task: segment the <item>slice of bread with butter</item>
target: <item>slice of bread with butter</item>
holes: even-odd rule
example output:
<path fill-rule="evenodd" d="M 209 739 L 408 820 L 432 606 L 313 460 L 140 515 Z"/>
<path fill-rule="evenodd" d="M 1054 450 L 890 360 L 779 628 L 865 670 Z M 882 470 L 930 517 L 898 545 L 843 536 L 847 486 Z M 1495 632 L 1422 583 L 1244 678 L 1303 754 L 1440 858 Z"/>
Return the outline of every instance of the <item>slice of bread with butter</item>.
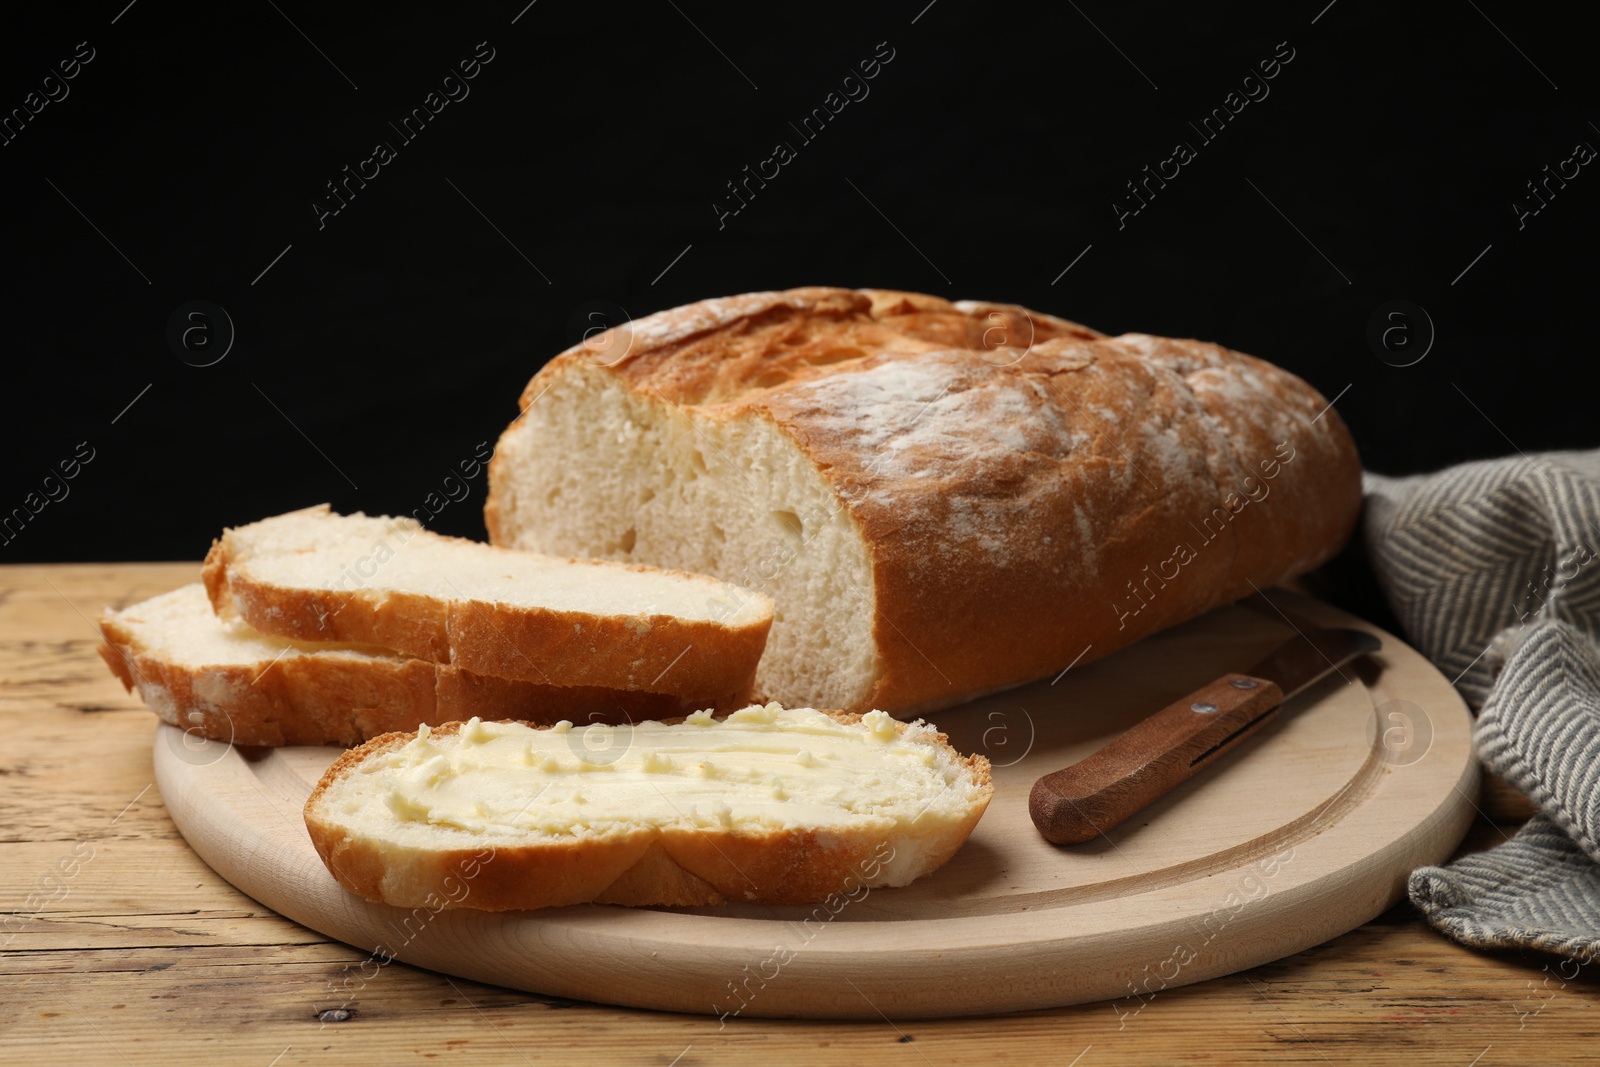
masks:
<path fill-rule="evenodd" d="M 305 806 L 306 825 L 323 860 L 341 886 L 366 899 L 402 907 L 462 906 L 486 910 L 529 909 L 591 902 L 637 905 L 702 905 L 728 902 L 807 903 L 841 892 L 907 884 L 944 864 L 967 838 L 993 795 L 989 763 L 983 756 L 961 756 L 930 724 L 897 722 L 880 710 L 861 715 L 768 705 L 737 710 L 720 721 L 703 711 L 676 722 L 534 728 L 517 722 L 471 721 L 382 736 L 348 752 L 330 767 Z"/>

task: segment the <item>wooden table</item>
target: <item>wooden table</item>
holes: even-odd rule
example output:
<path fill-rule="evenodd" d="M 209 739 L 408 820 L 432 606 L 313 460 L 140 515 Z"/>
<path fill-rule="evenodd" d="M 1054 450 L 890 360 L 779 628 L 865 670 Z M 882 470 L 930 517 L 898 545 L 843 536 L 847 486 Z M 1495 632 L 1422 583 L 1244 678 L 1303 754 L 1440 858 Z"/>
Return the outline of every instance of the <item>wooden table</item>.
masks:
<path fill-rule="evenodd" d="M 518 993 L 390 963 L 364 985 L 347 1019 L 318 1013 L 343 1002 L 331 983 L 366 956 L 268 912 L 215 875 L 190 851 L 167 817 L 151 771 L 152 715 L 115 682 L 96 654 L 95 614 L 106 604 L 124 606 L 196 578 L 197 564 L 0 566 L 0 812 L 0 991 L 0 1062 L 129 1063 L 381 1063 L 463 1057 L 472 1062 L 696 1064 L 715 1063 L 1049 1063 L 1054 1064 L 1406 1062 L 1466 1065 L 1591 1063 L 1600 1058 L 1600 1015 L 1592 966 L 1565 982 L 1553 958 L 1472 952 L 1434 933 L 1407 904 L 1313 950 L 1243 973 L 1160 993 L 1135 1014 L 1126 1002 L 949 1021 L 820 1022 L 728 1019 L 616 1009 Z M 1496 844 L 1527 814 L 1519 796 L 1491 788 L 1464 851 Z"/>

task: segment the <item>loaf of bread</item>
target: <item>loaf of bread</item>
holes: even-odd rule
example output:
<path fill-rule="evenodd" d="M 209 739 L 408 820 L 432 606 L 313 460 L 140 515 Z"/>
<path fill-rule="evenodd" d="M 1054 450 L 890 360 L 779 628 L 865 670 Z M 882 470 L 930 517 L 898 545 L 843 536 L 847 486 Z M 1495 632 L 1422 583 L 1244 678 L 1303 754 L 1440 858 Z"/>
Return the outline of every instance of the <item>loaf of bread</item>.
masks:
<path fill-rule="evenodd" d="M 768 597 L 700 575 L 616 563 L 548 557 L 435 534 L 409 519 L 335 515 L 324 504 L 227 530 L 214 544 L 202 569 L 205 585 L 218 614 L 236 613 L 258 631 L 290 639 L 347 642 L 380 647 L 488 677 L 548 685 L 587 686 L 665 694 L 694 702 L 697 707 L 735 708 L 746 702 L 774 612 Z"/>
<path fill-rule="evenodd" d="M 993 795 L 988 762 L 981 756 L 962 757 L 928 724 L 896 722 L 881 711 L 862 716 L 768 705 L 741 709 L 720 720 L 700 711 L 677 723 L 537 729 L 518 723 L 467 722 L 382 736 L 341 756 L 328 770 L 305 805 L 305 822 L 316 848 L 338 883 L 363 898 L 400 907 L 522 909 L 592 902 L 638 905 L 701 905 L 727 902 L 804 903 L 907 883 L 941 866 L 967 838 Z"/>
<path fill-rule="evenodd" d="M 98 621 L 105 642 L 99 652 L 114 674 L 163 721 L 212 739 L 248 746 L 354 745 L 381 734 L 475 716 L 553 723 L 563 720 L 619 723 L 681 716 L 696 709 L 682 698 L 661 694 L 582 687 L 553 686 L 474 675 L 458 668 L 357 645 L 298 641 L 261 634 L 237 618 L 218 618 L 202 585 L 195 583 L 120 610 L 107 610 Z"/>
<path fill-rule="evenodd" d="M 1267 362 L 1212 344 L 1134 334 L 1113 337 L 1022 307 L 950 301 L 911 293 L 812 288 L 703 301 L 623 325 L 559 355 L 533 377 L 491 463 L 486 520 L 493 543 L 543 552 L 628 560 L 701 572 L 769 593 L 778 611 L 755 685 L 761 698 L 825 707 L 927 711 L 1100 658 L 1153 632 L 1306 571 L 1332 556 L 1351 533 L 1361 502 L 1359 457 L 1338 414 L 1312 386 Z"/>

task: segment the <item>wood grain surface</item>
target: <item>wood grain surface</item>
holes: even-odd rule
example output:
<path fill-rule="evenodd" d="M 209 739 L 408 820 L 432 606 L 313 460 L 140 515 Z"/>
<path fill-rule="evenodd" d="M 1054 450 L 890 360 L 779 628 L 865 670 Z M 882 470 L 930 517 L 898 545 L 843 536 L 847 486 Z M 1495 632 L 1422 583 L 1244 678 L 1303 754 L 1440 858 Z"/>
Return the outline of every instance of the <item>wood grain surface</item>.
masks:
<path fill-rule="evenodd" d="M 1408 1063 L 1468 1064 L 1591 1063 L 1600 1026 L 1592 967 L 1576 973 L 1543 956 L 1475 953 L 1434 934 L 1404 902 L 1354 931 L 1275 963 L 1138 1000 L 954 1020 L 795 1021 L 695 1016 L 602 1007 L 486 986 L 395 963 L 378 966 L 367 955 L 278 917 L 218 878 L 179 837 L 155 788 L 150 749 L 155 719 L 116 685 L 95 654 L 94 613 L 105 604 L 125 605 L 195 578 L 199 566 L 161 564 L 0 568 L 0 709 L 8 742 L 0 755 L 0 952 L 0 1058 L 8 1062 L 253 1063 L 419 1062 L 459 1055 L 474 1062 L 699 1064 L 748 1062 L 1074 1063 Z M 1522 798 L 1494 783 L 1478 806 L 1500 821 L 1479 818 L 1463 849 L 1487 848 L 1510 834 L 1527 810 Z"/>

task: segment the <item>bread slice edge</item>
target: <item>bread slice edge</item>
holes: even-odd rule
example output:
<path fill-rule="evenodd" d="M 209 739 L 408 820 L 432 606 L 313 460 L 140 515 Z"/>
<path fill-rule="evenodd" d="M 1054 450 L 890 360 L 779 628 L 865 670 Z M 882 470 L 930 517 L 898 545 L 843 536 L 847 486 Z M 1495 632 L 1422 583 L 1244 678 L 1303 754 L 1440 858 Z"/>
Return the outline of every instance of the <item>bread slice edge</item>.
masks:
<path fill-rule="evenodd" d="M 224 662 L 184 664 L 152 647 L 153 625 L 138 619 L 139 609 L 158 599 L 186 593 L 190 586 L 120 609 L 108 609 L 99 616 L 100 656 L 129 693 L 135 693 L 161 721 L 199 737 L 246 746 L 355 745 L 382 734 L 473 716 L 552 724 L 558 721 L 618 723 L 679 716 L 698 709 L 671 695 L 581 687 L 556 687 L 496 678 L 422 660 L 336 648 L 316 650 L 278 640 L 279 654 Z M 192 625 L 222 628 L 225 624 L 208 611 Z"/>
<path fill-rule="evenodd" d="M 733 709 L 748 700 L 774 614 L 770 597 L 704 575 L 597 560 L 570 560 L 584 565 L 665 574 L 706 583 L 708 590 L 733 589 L 742 599 L 739 606 L 753 605 L 753 621 L 742 623 L 682 618 L 668 614 L 645 616 L 606 615 L 504 604 L 469 598 L 447 599 L 395 590 L 356 589 L 351 591 L 291 586 L 255 579 L 235 543 L 238 528 L 230 528 L 214 541 L 202 573 L 215 610 L 224 615 L 236 612 L 261 632 L 299 640 L 335 641 L 374 645 L 482 675 L 547 685 L 582 686 L 666 694 L 705 706 Z M 415 535 L 508 553 L 513 561 L 518 552 L 418 530 Z M 326 504 L 286 514 L 336 518 Z"/>

